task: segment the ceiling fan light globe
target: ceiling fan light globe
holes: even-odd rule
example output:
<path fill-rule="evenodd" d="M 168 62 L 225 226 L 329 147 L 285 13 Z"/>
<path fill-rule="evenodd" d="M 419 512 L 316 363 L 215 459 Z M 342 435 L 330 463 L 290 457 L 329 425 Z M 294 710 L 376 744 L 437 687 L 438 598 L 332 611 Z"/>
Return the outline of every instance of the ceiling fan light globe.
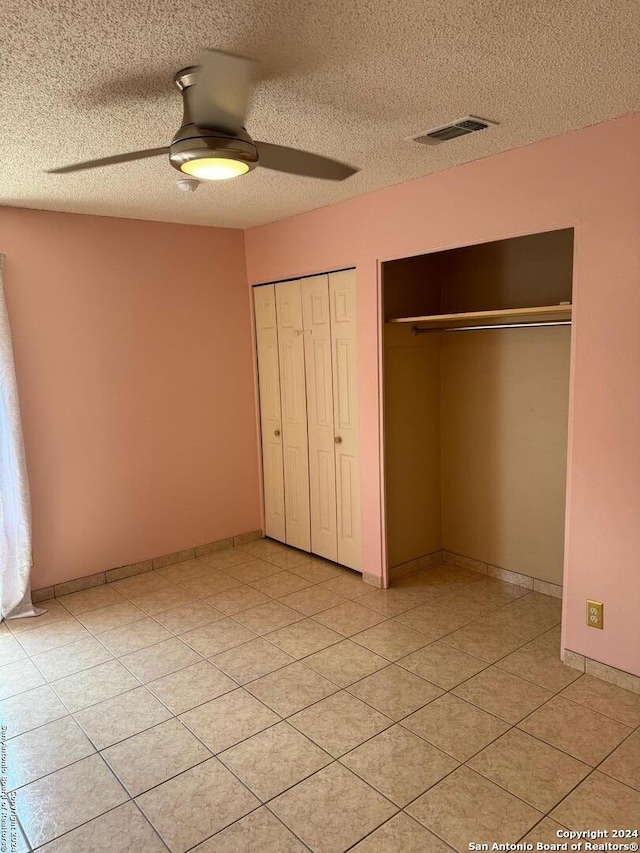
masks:
<path fill-rule="evenodd" d="M 249 171 L 249 165 L 245 162 L 239 160 L 215 157 L 204 157 L 200 158 L 188 160 L 180 165 L 181 171 L 199 180 L 227 180 L 245 174 Z"/>

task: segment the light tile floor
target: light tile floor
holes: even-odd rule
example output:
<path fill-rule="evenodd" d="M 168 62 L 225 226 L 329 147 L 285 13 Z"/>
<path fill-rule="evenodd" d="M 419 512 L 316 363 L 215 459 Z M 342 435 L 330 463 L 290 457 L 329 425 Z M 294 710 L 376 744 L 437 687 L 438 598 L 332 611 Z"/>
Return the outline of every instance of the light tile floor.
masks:
<path fill-rule="evenodd" d="M 442 853 L 467 850 L 470 842 L 556 841 L 557 829 L 639 828 L 640 809 L 640 696 L 566 668 L 559 661 L 560 601 L 447 564 L 402 578 L 387 592 L 366 587 L 355 573 L 266 540 L 49 601 L 45 616 L 0 625 L 0 717 L 7 728 L 8 788 L 15 793 L 20 826 L 16 849 L 68 853 L 199 851 L 203 853 L 343 853 Z"/>

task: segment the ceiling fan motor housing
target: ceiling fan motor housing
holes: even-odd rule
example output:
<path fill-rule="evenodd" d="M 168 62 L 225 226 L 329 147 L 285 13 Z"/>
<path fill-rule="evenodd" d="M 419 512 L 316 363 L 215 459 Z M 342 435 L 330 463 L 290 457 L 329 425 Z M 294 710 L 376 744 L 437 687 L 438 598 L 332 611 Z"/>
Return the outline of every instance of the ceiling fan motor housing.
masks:
<path fill-rule="evenodd" d="M 183 163 L 205 157 L 237 160 L 247 164 L 249 172 L 258 165 L 258 153 L 252 139 L 243 127 L 233 134 L 229 134 L 217 129 L 200 127 L 192 122 L 190 103 L 191 87 L 195 81 L 197 66 L 179 71 L 175 78 L 175 83 L 183 97 L 183 122 L 170 144 L 170 161 L 172 166 L 181 172 Z"/>
<path fill-rule="evenodd" d="M 252 139 L 244 128 L 250 97 L 255 63 L 249 59 L 217 50 L 204 50 L 201 66 L 184 67 L 173 80 L 182 97 L 183 105 L 182 122 L 170 145 L 103 157 L 48 170 L 51 174 L 63 174 L 169 155 L 170 164 L 182 174 L 186 174 L 196 181 L 219 181 L 237 177 L 247 173 L 258 165 L 277 172 L 311 178 L 339 181 L 347 179 L 359 170 L 347 164 L 306 151 Z"/>

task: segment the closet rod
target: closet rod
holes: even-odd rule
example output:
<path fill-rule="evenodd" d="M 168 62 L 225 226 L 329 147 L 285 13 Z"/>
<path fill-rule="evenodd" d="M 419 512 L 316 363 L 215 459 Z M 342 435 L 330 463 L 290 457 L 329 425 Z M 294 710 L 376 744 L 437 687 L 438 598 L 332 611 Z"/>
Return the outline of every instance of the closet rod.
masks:
<path fill-rule="evenodd" d="M 520 323 L 512 323 L 472 326 L 451 327 L 439 328 L 424 328 L 416 326 L 412 327 L 411 334 L 416 335 L 424 333 L 458 332 L 516 328 L 525 327 L 554 326 L 560 326 L 571 325 L 571 320 L 557 320 L 553 321 L 544 321 Z"/>

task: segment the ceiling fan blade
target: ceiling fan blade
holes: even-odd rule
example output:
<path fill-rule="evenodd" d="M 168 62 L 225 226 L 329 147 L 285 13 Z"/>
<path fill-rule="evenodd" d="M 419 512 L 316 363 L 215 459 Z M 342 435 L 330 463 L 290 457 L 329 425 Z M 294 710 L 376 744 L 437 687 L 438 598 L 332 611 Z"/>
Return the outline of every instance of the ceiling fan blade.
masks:
<path fill-rule="evenodd" d="M 267 168 L 286 173 L 329 180 L 343 181 L 360 170 L 346 164 L 318 155 L 304 151 L 263 142 L 255 141 L 259 156 L 259 165 Z"/>
<path fill-rule="evenodd" d="M 244 126 L 256 65 L 253 60 L 216 50 L 208 50 L 204 52 L 190 100 L 191 114 L 194 124 L 200 127 L 235 133 Z"/>
<path fill-rule="evenodd" d="M 162 147 L 121 154 L 95 160 L 87 161 L 53 169 L 46 171 L 50 174 L 62 174 L 90 169 L 122 163 L 130 162 L 168 154 L 170 149 L 167 147 Z"/>

